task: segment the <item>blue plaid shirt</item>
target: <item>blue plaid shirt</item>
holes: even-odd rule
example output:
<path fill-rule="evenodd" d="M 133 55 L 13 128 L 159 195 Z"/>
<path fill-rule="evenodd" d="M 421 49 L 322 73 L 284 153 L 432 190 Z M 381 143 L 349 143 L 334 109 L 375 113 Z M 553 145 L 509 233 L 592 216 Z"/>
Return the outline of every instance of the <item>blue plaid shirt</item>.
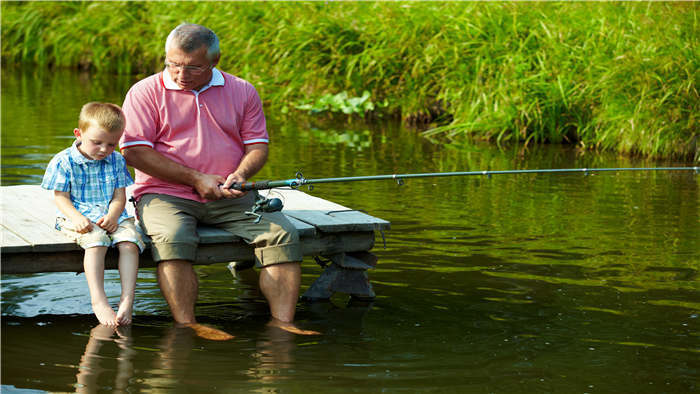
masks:
<path fill-rule="evenodd" d="M 100 160 L 91 160 L 82 155 L 77 149 L 77 140 L 72 146 L 56 154 L 50 162 L 43 178 L 41 186 L 46 189 L 66 192 L 70 192 L 70 198 L 75 208 L 83 215 L 93 222 L 106 215 L 115 190 L 133 184 L 133 180 L 127 169 L 125 159 L 116 151 L 104 159 Z M 125 209 L 118 218 L 120 223 L 125 219 L 130 217 Z M 57 215 L 64 218 L 64 215 L 59 211 Z"/>

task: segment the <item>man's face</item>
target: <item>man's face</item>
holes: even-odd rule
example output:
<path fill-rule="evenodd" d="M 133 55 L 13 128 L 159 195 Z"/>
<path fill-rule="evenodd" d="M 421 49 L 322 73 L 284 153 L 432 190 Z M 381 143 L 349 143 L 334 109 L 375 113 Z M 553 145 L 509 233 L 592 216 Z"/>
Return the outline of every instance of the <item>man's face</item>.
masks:
<path fill-rule="evenodd" d="M 198 49 L 190 53 L 188 53 L 179 48 L 172 46 L 166 53 L 166 62 L 169 73 L 175 83 L 183 90 L 198 90 L 211 81 L 212 69 L 218 61 L 218 58 L 211 63 L 206 56 L 207 52 L 206 46 L 202 46 Z"/>

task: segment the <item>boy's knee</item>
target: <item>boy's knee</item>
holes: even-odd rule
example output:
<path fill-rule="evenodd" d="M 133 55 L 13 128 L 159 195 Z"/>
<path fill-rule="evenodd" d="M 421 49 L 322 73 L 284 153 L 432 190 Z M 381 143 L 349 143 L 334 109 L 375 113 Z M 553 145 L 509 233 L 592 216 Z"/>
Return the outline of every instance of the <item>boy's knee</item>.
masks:
<path fill-rule="evenodd" d="M 85 253 L 84 251 L 85 256 L 89 258 L 93 258 L 98 257 L 103 258 L 107 251 L 108 247 L 106 246 L 92 246 L 84 249 Z"/>
<path fill-rule="evenodd" d="M 140 252 L 139 248 L 135 243 L 127 241 L 125 241 L 117 244 L 117 248 L 119 249 L 120 253 L 132 253 L 137 254 Z"/>

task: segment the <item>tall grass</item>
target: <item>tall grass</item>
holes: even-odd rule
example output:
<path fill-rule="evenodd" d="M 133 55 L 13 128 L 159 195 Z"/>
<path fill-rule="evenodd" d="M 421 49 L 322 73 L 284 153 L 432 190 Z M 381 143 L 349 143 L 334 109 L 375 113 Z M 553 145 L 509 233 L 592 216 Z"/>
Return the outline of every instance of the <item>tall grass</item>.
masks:
<path fill-rule="evenodd" d="M 387 102 L 388 106 L 375 108 L 375 112 L 400 116 L 407 122 L 423 124 L 428 135 L 492 140 L 496 142 L 571 143 L 587 149 L 608 150 L 659 157 L 671 157 L 700 160 L 698 141 L 699 93 L 698 4 L 692 3 L 511 3 L 413 2 L 372 3 L 320 2 L 299 3 L 179 2 L 66 2 L 2 3 L 2 53 L 4 64 L 29 62 L 43 65 L 90 68 L 99 71 L 143 74 L 157 71 L 162 65 L 164 37 L 182 20 L 207 25 L 219 34 L 223 51 L 221 68 L 252 81 L 274 111 L 290 112 L 301 103 L 344 92 L 357 98 L 369 90 L 372 102 Z"/>

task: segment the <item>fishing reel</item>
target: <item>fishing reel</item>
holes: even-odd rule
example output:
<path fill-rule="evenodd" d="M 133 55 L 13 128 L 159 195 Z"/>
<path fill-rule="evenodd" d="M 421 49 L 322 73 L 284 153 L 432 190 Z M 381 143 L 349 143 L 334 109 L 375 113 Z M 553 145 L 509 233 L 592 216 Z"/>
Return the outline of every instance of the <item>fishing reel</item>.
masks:
<path fill-rule="evenodd" d="M 256 217 L 254 223 L 258 223 L 262 220 L 262 215 L 258 212 L 277 212 L 283 210 L 283 204 L 280 198 L 267 198 L 259 195 L 251 211 L 246 211 L 245 213 Z"/>

